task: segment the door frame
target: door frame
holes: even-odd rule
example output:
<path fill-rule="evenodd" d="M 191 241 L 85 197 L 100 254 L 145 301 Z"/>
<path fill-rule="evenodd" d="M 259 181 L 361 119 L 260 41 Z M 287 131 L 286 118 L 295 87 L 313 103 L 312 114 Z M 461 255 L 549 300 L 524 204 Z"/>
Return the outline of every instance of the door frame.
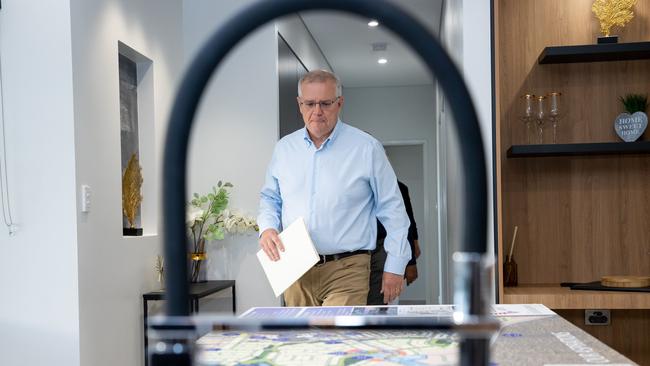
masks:
<path fill-rule="evenodd" d="M 430 200 L 437 197 L 436 192 L 432 190 L 429 172 L 429 141 L 421 139 L 405 139 L 403 140 L 390 140 L 382 141 L 383 147 L 422 146 L 422 152 L 423 192 L 424 197 L 423 214 L 424 222 L 431 225 L 423 225 L 424 229 L 423 241 L 427 244 L 426 248 L 430 250 L 423 250 L 424 261 L 426 266 L 427 276 L 425 286 L 425 298 L 426 304 L 432 304 L 436 303 L 439 296 L 439 288 L 436 279 L 436 274 L 434 269 L 437 268 L 439 245 L 437 242 L 438 221 L 436 212 L 430 208 L 436 208 L 437 204 L 436 200 Z"/>

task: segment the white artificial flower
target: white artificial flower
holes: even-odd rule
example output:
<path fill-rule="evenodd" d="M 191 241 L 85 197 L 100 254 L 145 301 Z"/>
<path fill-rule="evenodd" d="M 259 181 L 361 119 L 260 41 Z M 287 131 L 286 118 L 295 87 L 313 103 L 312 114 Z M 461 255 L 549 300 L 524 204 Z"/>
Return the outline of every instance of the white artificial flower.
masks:
<path fill-rule="evenodd" d="M 237 224 L 237 218 L 234 216 L 229 216 L 224 219 L 224 228 L 229 232 L 234 232 L 234 229 Z"/>
<path fill-rule="evenodd" d="M 189 206 L 186 213 L 186 222 L 188 226 L 192 226 L 196 221 L 201 221 L 204 214 L 204 210 L 194 206 Z"/>

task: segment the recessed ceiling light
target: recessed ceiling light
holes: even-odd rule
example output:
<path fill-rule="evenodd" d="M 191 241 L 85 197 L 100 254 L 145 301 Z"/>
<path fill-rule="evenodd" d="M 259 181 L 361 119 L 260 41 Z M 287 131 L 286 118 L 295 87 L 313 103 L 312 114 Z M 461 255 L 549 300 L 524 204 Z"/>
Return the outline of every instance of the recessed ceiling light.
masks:
<path fill-rule="evenodd" d="M 380 58 L 376 61 L 380 64 L 385 64 L 389 61 L 385 58 Z"/>
<path fill-rule="evenodd" d="M 372 19 L 372 20 L 369 21 L 368 24 L 369 27 L 377 27 L 379 24 L 377 20 Z"/>

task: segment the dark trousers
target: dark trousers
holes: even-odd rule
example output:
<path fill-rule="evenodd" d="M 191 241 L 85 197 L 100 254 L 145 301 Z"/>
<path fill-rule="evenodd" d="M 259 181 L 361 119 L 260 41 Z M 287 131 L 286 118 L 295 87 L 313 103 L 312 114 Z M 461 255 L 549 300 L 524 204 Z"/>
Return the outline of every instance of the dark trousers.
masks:
<path fill-rule="evenodd" d="M 376 248 L 372 253 L 371 257 L 370 272 L 369 289 L 367 301 L 367 305 L 385 305 L 384 300 L 384 296 L 381 292 L 384 268 L 387 255 L 386 251 L 384 249 L 384 239 L 379 239 Z"/>

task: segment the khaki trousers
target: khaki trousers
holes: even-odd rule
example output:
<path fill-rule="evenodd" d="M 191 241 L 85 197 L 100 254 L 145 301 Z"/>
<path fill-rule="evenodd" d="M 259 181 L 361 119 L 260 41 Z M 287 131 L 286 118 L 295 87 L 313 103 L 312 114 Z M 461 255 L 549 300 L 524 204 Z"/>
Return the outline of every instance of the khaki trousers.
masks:
<path fill-rule="evenodd" d="M 369 287 L 370 259 L 370 254 L 358 254 L 348 257 L 314 266 L 284 292 L 284 298 L 287 306 L 337 306 L 366 305 Z"/>

